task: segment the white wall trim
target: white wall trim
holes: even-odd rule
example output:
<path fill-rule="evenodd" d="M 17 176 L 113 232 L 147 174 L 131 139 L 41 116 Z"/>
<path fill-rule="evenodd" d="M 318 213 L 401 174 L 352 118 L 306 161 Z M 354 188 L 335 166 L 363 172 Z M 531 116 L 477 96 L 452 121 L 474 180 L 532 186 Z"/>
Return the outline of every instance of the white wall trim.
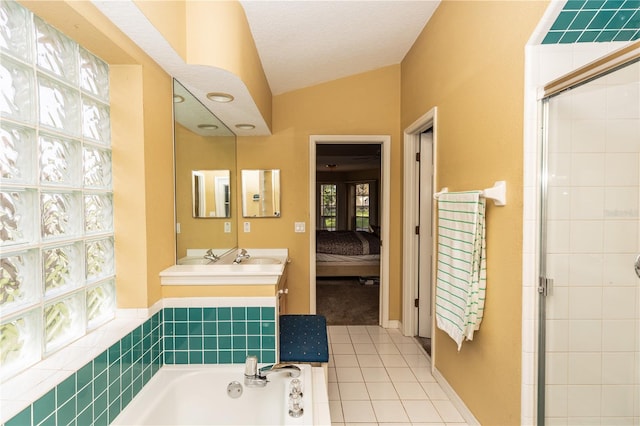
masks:
<path fill-rule="evenodd" d="M 382 234 L 380 284 L 380 305 L 379 320 L 382 327 L 389 328 L 389 249 L 390 203 L 390 177 L 391 137 L 387 135 L 310 135 L 309 142 L 309 255 L 310 313 L 316 313 L 316 274 L 315 270 L 316 258 L 315 248 L 316 244 L 315 234 L 316 218 L 316 199 L 315 195 L 316 187 L 316 144 L 336 144 L 340 143 L 351 144 L 382 144 L 382 160 L 381 171 L 382 187 L 381 230 Z"/>

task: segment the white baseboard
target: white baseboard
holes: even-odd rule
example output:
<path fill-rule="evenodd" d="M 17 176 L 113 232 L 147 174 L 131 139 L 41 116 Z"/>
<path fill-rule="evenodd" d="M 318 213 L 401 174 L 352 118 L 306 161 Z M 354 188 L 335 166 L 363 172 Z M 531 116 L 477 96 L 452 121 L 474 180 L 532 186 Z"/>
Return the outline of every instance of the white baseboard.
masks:
<path fill-rule="evenodd" d="M 462 400 L 457 394 L 438 370 L 435 367 L 433 370 L 433 375 L 442 388 L 444 392 L 448 395 L 449 399 L 455 407 L 460 413 L 463 417 L 469 426 L 480 426 L 479 421 L 475 418 L 471 412 L 466 406 Z"/>

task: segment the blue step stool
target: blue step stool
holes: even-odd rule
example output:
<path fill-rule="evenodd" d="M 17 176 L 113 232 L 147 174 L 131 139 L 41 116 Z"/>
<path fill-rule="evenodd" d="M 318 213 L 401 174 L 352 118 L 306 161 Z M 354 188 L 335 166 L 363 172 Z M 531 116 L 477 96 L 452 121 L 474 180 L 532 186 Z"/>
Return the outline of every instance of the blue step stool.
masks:
<path fill-rule="evenodd" d="M 301 363 L 309 363 L 319 365 L 328 363 L 329 358 L 327 332 L 326 318 L 321 315 L 302 314 L 298 315 L 287 314 L 279 316 L 279 337 L 280 343 L 279 350 L 280 362 Z"/>

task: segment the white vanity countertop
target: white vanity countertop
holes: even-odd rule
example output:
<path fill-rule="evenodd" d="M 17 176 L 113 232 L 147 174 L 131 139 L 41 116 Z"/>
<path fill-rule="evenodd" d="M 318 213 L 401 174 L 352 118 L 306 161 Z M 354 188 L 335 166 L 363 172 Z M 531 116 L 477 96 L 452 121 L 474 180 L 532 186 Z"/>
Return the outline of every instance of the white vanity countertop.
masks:
<path fill-rule="evenodd" d="M 232 264 L 239 250 L 234 250 L 228 253 L 219 260 L 208 264 L 180 264 L 172 266 L 160 272 L 161 281 L 162 285 L 277 285 L 289 261 L 288 254 L 288 249 L 254 249 L 246 248 L 246 252 L 250 255 L 249 259 L 244 260 L 239 264 Z"/>

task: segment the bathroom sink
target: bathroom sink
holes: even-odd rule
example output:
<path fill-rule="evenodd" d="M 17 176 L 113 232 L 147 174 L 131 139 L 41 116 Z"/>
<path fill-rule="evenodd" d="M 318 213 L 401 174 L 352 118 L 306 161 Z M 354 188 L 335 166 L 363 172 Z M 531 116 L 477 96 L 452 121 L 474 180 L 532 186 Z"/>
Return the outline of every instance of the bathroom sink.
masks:
<path fill-rule="evenodd" d="M 215 263 L 208 259 L 206 259 L 202 257 L 184 257 L 186 258 L 179 259 L 178 264 L 181 265 L 207 265 Z"/>
<path fill-rule="evenodd" d="M 279 259 L 274 257 L 250 257 L 250 258 L 242 260 L 241 264 L 250 264 L 265 265 L 280 264 L 283 262 Z"/>

